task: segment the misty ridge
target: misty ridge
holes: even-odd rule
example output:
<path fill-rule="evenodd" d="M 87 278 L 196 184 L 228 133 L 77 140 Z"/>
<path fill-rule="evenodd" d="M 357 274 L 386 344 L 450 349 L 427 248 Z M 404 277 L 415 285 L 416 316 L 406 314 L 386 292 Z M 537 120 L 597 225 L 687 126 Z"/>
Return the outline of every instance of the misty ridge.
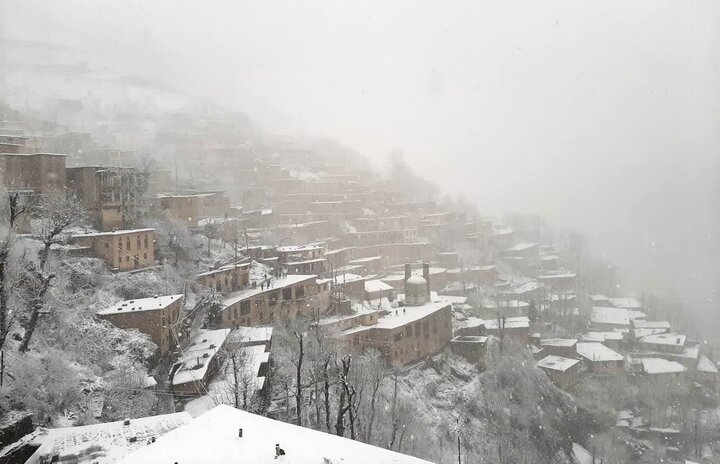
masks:
<path fill-rule="evenodd" d="M 0 0 L 0 462 L 150 463 L 283 462 L 588 463 L 720 462 L 719 338 L 720 244 L 720 6 L 710 0 L 687 4 L 667 1 L 624 4 L 517 2 L 228 2 Z"/>

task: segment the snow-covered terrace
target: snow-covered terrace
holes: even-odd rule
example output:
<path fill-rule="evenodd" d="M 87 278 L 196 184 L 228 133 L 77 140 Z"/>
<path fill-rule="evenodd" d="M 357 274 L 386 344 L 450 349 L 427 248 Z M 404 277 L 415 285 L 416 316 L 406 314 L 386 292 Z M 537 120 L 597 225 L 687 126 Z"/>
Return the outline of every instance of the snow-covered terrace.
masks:
<path fill-rule="evenodd" d="M 578 360 L 559 356 L 549 355 L 537 362 L 538 367 L 546 369 L 564 372 L 571 368 L 580 362 Z"/>
<path fill-rule="evenodd" d="M 284 277 L 278 278 L 272 278 L 272 287 L 270 288 L 257 286 L 254 288 L 248 288 L 232 293 L 223 299 L 223 305 L 227 307 L 251 297 L 267 292 L 285 288 L 302 282 L 316 279 L 316 275 L 289 274 Z"/>
<path fill-rule="evenodd" d="M 332 463 L 355 464 L 429 464 L 428 461 L 370 445 L 361 442 L 267 418 L 224 405 L 220 405 L 194 419 L 189 423 L 157 439 L 156 443 L 137 451 L 119 464 L 155 464 L 163 462 L 186 464 L 225 464 L 235 462 L 259 464 L 313 464 Z M 285 454 L 276 460 L 275 445 L 283 449 Z"/>
<path fill-rule="evenodd" d="M 177 295 L 157 296 L 153 297 L 122 301 L 111 306 L 98 311 L 97 314 L 102 315 L 135 312 L 155 310 L 164 309 L 179 299 L 183 298 L 183 294 L 175 294 Z"/>
<path fill-rule="evenodd" d="M 624 356 L 620 354 L 600 343 L 589 342 L 591 343 L 577 343 L 576 348 L 578 354 L 588 360 L 595 362 L 603 362 L 620 361 L 624 360 Z"/>

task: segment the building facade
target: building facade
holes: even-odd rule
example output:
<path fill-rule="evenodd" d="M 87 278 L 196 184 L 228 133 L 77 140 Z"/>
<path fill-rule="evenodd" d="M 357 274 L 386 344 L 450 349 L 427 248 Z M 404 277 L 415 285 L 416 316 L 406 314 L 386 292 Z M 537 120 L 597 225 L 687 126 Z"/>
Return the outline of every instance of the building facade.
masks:
<path fill-rule="evenodd" d="M 180 316 L 184 299 L 182 294 L 158 296 L 133 300 L 122 301 L 108 308 L 98 311 L 97 315 L 102 319 L 106 320 L 123 329 L 136 329 L 145 334 L 149 335 L 152 340 L 158 347 L 161 356 L 166 355 L 178 345 L 183 339 L 185 332 L 180 326 Z"/>
<path fill-rule="evenodd" d="M 145 268 L 154 265 L 155 261 L 154 250 L 154 228 L 136 229 L 73 235 L 73 242 L 91 249 L 94 255 L 102 259 L 113 269 L 127 271 Z"/>

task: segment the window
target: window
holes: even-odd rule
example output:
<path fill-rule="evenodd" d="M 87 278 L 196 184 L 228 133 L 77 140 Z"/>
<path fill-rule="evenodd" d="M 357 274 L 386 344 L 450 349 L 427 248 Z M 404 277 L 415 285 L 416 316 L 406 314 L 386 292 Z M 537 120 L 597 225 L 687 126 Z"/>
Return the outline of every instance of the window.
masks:
<path fill-rule="evenodd" d="M 105 242 L 104 244 L 105 248 L 109 248 L 110 246 L 108 242 Z"/>
<path fill-rule="evenodd" d="M 143 253 L 143 256 L 144 260 L 147 260 L 147 253 Z"/>
<path fill-rule="evenodd" d="M 123 244 L 121 240 L 119 241 L 118 242 L 118 249 L 121 250 L 123 249 Z"/>
<path fill-rule="evenodd" d="M 144 247 L 147 248 L 148 248 L 148 239 L 147 234 L 144 239 Z"/>
<path fill-rule="evenodd" d="M 283 300 L 288 301 L 292 299 L 292 287 L 287 287 L 282 290 Z"/>
<path fill-rule="evenodd" d="M 297 299 L 301 299 L 305 297 L 305 287 L 301 285 L 296 287 L 296 297 Z"/>
<path fill-rule="evenodd" d="M 394 334 L 393 338 L 396 342 L 401 340 L 402 338 L 402 334 L 403 333 L 399 332 L 395 334 Z"/>
<path fill-rule="evenodd" d="M 250 313 L 250 301 L 248 300 L 244 300 L 246 301 L 241 301 L 240 306 L 240 314 L 243 315 L 249 315 Z"/>
<path fill-rule="evenodd" d="M 128 262 L 130 261 L 130 257 L 128 254 L 126 257 L 126 260 L 124 261 Z"/>
<path fill-rule="evenodd" d="M 406 336 L 408 337 L 412 337 L 412 325 L 408 325 L 407 327 L 406 325 Z"/>

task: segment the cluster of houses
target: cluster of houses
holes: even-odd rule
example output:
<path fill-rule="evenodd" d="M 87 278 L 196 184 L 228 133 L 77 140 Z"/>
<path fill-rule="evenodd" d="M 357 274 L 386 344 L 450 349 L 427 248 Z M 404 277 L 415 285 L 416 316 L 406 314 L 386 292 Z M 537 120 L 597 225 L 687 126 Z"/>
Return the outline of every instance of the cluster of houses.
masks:
<path fill-rule="evenodd" d="M 718 369 L 714 362 L 701 352 L 699 343 L 690 341 L 686 335 L 676 332 L 668 321 L 649 320 L 641 303 L 633 298 L 608 298 L 602 295 L 590 295 L 591 310 L 588 330 L 575 338 L 541 338 L 538 334 L 533 340 L 535 347 L 534 353 L 540 367 L 562 388 L 571 388 L 589 374 L 607 374 L 630 375 L 658 385 L 665 381 L 676 381 L 688 377 L 714 387 L 717 382 Z"/>
<path fill-rule="evenodd" d="M 699 380 L 716 381 L 718 370 L 696 343 L 675 332 L 668 322 L 650 320 L 637 300 L 591 295 L 588 303 L 579 297 L 577 275 L 578 240 L 571 234 L 559 238 L 550 234 L 539 219 L 531 216 L 506 217 L 503 224 L 417 198 L 363 167 L 317 155 L 312 149 L 284 139 L 222 146 L 206 143 L 202 132 L 159 132 L 158 143 L 179 153 L 188 175 L 173 178 L 168 171 L 141 168 L 132 153 L 96 147 L 87 133 L 68 133 L 57 139 L 34 138 L 6 125 L 0 128 L 0 158 L 3 186 L 30 199 L 49 194 L 73 194 L 90 214 L 91 229 L 75 232 L 65 253 L 102 259 L 113 272 L 145 272 L 157 266 L 155 228 L 142 226 L 148 218 L 178 224 L 203 237 L 214 247 L 230 246 L 235 252 L 234 259 L 199 268 L 188 284 L 199 300 L 217 294 L 222 306 L 203 328 L 194 323 L 197 312 L 185 307 L 186 294 L 163 294 L 118 302 L 97 312 L 96 316 L 124 329 L 134 329 L 148 335 L 158 347 L 158 356 L 172 361 L 168 377 L 156 380 L 190 403 L 218 393 L 218 384 L 225 379 L 229 356 L 242 355 L 252 376 L 249 395 L 268 389 L 267 373 L 272 350 L 272 327 L 300 317 L 350 354 L 375 349 L 392 365 L 411 365 L 445 349 L 476 364 L 483 365 L 490 336 L 512 341 L 529 348 L 541 369 L 561 388 L 570 389 L 587 376 L 631 374 L 655 379 L 691 376 Z M 180 415 L 167 418 L 177 428 L 163 437 L 136 435 L 133 442 L 159 439 L 133 462 L 156 462 L 159 456 L 170 461 L 184 441 L 204 432 L 203 420 Z M 229 423 L 212 438 L 220 450 L 254 453 L 241 438 L 267 429 L 263 419 L 220 408 L 208 412 Z M 544 337 L 530 329 L 546 315 L 582 320 L 583 308 L 589 308 L 587 329 L 572 338 Z M 32 218 L 19 225 L 19 232 L 32 234 Z M 67 155 L 44 152 L 49 147 L 70 147 Z M 128 424 L 112 425 L 128 437 Z"/>

